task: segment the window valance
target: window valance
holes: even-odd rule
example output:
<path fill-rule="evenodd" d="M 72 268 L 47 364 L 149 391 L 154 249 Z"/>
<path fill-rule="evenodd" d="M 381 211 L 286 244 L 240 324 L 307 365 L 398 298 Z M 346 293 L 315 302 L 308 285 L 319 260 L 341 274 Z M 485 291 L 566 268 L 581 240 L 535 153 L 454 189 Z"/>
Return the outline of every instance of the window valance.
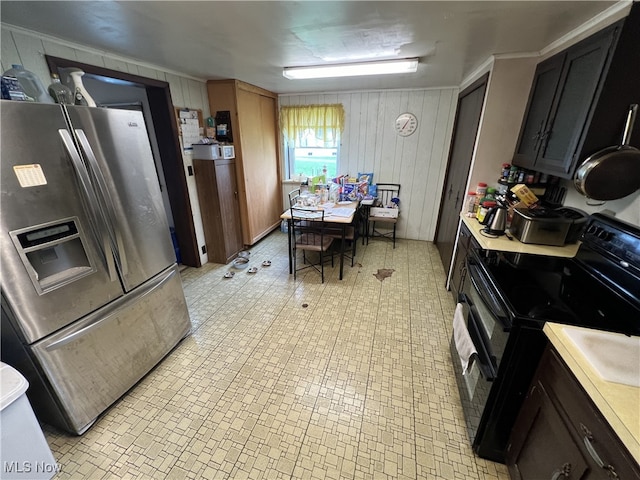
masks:
<path fill-rule="evenodd" d="M 294 144 L 310 132 L 313 132 L 317 139 L 323 143 L 330 143 L 335 142 L 344 127 L 344 108 L 342 104 L 324 104 L 320 105 L 307 105 L 285 106 L 281 107 L 280 114 L 280 124 L 283 135 L 288 142 Z"/>

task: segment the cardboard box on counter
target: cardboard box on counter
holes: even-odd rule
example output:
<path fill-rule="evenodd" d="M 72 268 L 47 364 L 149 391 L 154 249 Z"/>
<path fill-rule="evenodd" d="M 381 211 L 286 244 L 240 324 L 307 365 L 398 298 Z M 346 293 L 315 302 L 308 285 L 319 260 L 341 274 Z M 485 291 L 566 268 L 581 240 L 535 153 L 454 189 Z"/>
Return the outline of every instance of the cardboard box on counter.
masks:
<path fill-rule="evenodd" d="M 538 197 L 524 184 L 517 184 L 510 189 L 518 198 L 522 202 L 528 207 L 537 204 L 539 201 Z"/>

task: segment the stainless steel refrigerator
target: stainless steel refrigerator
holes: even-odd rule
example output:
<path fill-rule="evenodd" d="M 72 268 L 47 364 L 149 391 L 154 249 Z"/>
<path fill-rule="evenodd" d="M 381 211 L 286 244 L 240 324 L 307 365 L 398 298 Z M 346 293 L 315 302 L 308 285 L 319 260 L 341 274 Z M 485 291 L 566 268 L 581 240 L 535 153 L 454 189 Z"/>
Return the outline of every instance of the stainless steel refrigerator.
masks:
<path fill-rule="evenodd" d="M 0 233 L 2 309 L 2 361 L 18 369 L 30 381 L 29 397 L 40 420 L 81 435 L 95 419 L 147 373 L 189 333 L 191 326 L 144 120 L 140 112 L 24 102 L 1 101 L 0 105 L 1 121 L 1 229 Z"/>

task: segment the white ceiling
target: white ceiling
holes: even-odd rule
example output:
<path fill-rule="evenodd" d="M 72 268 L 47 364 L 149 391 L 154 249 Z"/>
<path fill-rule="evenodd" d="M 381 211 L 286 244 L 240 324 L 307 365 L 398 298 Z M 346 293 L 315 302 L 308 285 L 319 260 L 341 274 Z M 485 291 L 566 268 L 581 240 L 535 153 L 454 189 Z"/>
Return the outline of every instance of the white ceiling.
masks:
<path fill-rule="evenodd" d="M 620 2 L 591 0 L 551 1 L 300 1 L 291 2 L 197 1 L 2 1 L 0 15 L 3 23 L 28 29 L 167 70 L 201 79 L 236 78 L 278 93 L 457 86 L 493 54 L 535 53 Z M 322 80 L 287 80 L 282 75 L 282 67 L 404 57 L 419 57 L 421 62 L 417 74 Z"/>

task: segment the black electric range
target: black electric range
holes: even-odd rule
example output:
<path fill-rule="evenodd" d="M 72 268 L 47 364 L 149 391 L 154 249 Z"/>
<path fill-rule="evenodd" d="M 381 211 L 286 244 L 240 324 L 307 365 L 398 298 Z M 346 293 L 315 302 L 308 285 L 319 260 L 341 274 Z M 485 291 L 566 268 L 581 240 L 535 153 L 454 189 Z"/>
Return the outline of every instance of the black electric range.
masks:
<path fill-rule="evenodd" d="M 460 299 L 465 306 L 467 325 L 479 352 L 479 368 L 475 379 L 463 374 L 457 363 L 455 347 L 452 339 L 451 350 L 467 426 L 474 450 L 481 457 L 503 462 L 510 432 L 547 341 L 541 329 L 548 321 L 640 336 L 640 228 L 604 214 L 594 214 L 590 218 L 581 238 L 581 243 L 575 258 L 565 258 L 471 249 L 467 259 L 467 273 L 462 285 Z"/>
<path fill-rule="evenodd" d="M 483 268 L 483 274 L 490 278 L 512 318 L 527 321 L 553 321 L 632 335 L 640 335 L 640 228 L 604 214 L 593 214 L 582 236 L 582 242 L 574 259 L 503 252 L 486 251 L 475 256 Z"/>

